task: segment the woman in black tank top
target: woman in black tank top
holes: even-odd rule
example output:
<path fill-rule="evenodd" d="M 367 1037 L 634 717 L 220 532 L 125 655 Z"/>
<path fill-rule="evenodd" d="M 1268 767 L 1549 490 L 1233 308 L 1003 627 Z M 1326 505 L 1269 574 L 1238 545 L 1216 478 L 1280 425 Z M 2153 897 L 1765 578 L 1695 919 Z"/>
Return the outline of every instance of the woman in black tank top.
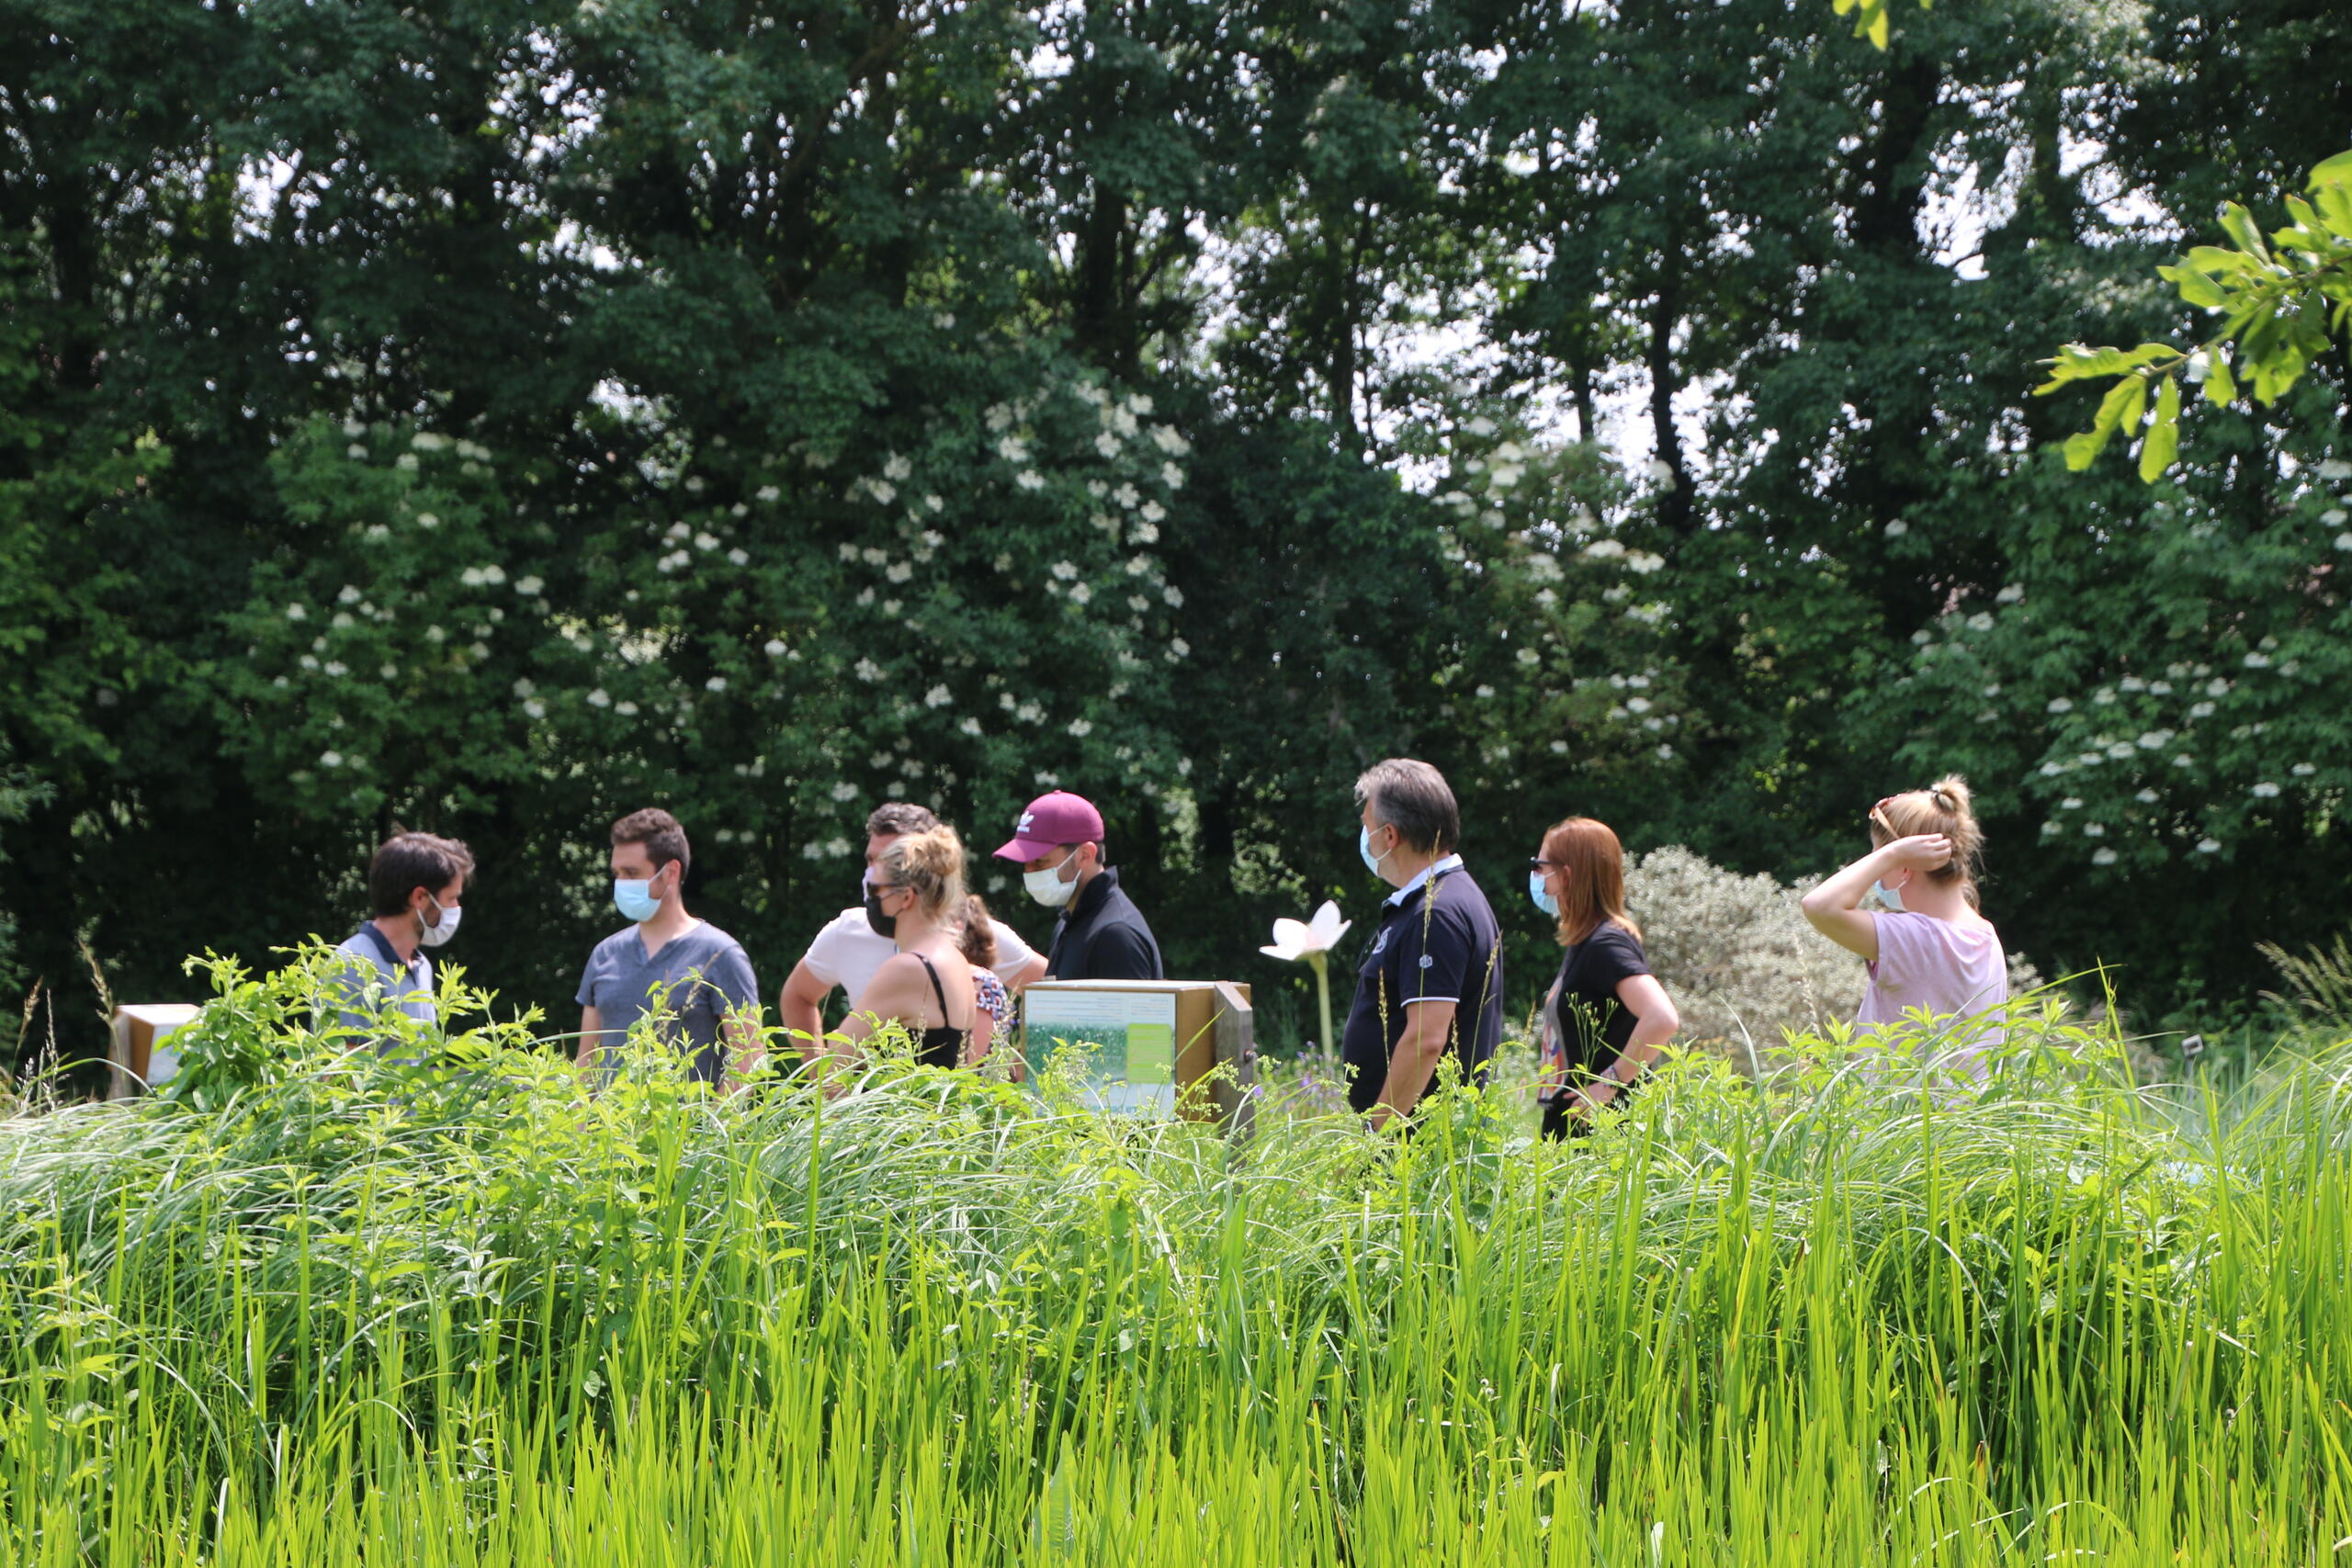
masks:
<path fill-rule="evenodd" d="M 870 878 L 865 899 L 866 918 L 876 931 L 895 941 L 899 952 L 876 972 L 828 1049 L 835 1057 L 854 1058 L 859 1043 L 885 1023 L 898 1023 L 916 1039 L 918 1060 L 928 1066 L 951 1067 L 965 1064 L 976 1003 L 973 967 L 958 950 L 960 913 L 965 900 L 965 850 L 954 829 L 944 825 L 925 832 L 901 836 L 886 847 Z"/>

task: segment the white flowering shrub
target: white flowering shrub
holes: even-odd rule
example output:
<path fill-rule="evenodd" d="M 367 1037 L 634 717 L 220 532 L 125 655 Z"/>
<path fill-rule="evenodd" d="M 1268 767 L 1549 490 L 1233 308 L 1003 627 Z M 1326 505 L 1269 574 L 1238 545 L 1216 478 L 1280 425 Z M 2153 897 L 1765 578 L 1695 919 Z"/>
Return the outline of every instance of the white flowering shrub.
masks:
<path fill-rule="evenodd" d="M 1441 544 L 1449 559 L 1479 575 L 1498 611 L 1452 682 L 1459 694 L 1442 710 L 1491 734 L 1480 753 L 1481 782 L 1510 785 L 1530 770 L 1598 782 L 1678 768 L 1686 716 L 1695 709 L 1675 645 L 1677 619 L 1660 553 L 1641 547 L 1637 536 L 1655 531 L 1621 470 L 1590 446 L 1544 446 L 1506 434 L 1482 415 L 1466 423 L 1456 434 L 1452 472 L 1434 500 L 1453 520 Z"/>
<path fill-rule="evenodd" d="M 850 858 L 867 811 L 884 798 L 943 801 L 960 781 L 981 787 L 980 813 L 1003 819 L 1048 777 L 1125 778 L 1148 796 L 1181 779 L 1183 759 L 1154 713 L 1192 651 L 1176 628 L 1184 596 L 1167 574 L 1192 444 L 1148 395 L 1065 362 L 993 357 L 985 381 L 877 416 L 854 434 L 779 442 L 771 450 L 688 437 L 650 411 L 624 411 L 597 443 L 637 449 L 597 509 L 548 507 L 531 460 L 401 423 L 317 421 L 290 437 L 273 468 L 295 547 L 256 568 L 254 597 L 232 616 L 250 650 L 226 677 L 252 718 L 256 779 L 307 811 L 369 810 L 561 773 L 695 782 L 696 830 L 820 862 Z"/>

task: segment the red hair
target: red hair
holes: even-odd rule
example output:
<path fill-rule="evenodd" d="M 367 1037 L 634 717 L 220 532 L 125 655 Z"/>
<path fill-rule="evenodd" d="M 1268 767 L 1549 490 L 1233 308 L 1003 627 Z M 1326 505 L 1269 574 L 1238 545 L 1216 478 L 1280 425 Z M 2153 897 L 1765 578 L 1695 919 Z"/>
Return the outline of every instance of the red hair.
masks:
<path fill-rule="evenodd" d="M 1572 817 L 1549 829 L 1542 842 L 1541 858 L 1567 873 L 1558 917 L 1558 940 L 1563 947 L 1585 941 L 1604 922 L 1613 919 L 1639 941 L 1640 931 L 1625 908 L 1623 848 L 1617 836 L 1606 824 L 1589 818 Z"/>

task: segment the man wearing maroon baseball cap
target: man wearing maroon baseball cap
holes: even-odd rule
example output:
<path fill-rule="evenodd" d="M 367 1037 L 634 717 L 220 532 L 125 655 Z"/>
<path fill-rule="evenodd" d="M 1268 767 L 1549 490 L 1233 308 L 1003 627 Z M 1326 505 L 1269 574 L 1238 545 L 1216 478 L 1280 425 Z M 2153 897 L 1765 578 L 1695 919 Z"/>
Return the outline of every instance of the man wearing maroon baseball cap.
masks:
<path fill-rule="evenodd" d="M 1046 978 L 1065 980 L 1163 979 L 1159 944 L 1137 908 L 1118 885 L 1118 872 L 1103 863 L 1104 821 L 1094 805 L 1077 795 L 1057 790 L 1033 801 L 1018 818 L 1013 838 L 995 852 L 995 857 L 1021 864 L 1026 891 L 1039 904 L 1061 910 L 1047 953 Z"/>

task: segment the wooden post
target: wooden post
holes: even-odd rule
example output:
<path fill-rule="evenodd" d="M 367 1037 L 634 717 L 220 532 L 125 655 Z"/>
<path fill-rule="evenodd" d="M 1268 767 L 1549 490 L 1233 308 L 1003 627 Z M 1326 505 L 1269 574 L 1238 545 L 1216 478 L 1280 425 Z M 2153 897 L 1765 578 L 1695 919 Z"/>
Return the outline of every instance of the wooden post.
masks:
<path fill-rule="evenodd" d="M 1254 1011 L 1248 989 L 1226 981 L 1215 984 L 1218 1007 L 1215 1022 L 1216 1065 L 1231 1069 L 1218 1077 L 1214 1091 L 1219 1120 L 1237 1142 L 1245 1142 L 1253 1134 L 1255 1116 L 1255 1071 Z"/>

